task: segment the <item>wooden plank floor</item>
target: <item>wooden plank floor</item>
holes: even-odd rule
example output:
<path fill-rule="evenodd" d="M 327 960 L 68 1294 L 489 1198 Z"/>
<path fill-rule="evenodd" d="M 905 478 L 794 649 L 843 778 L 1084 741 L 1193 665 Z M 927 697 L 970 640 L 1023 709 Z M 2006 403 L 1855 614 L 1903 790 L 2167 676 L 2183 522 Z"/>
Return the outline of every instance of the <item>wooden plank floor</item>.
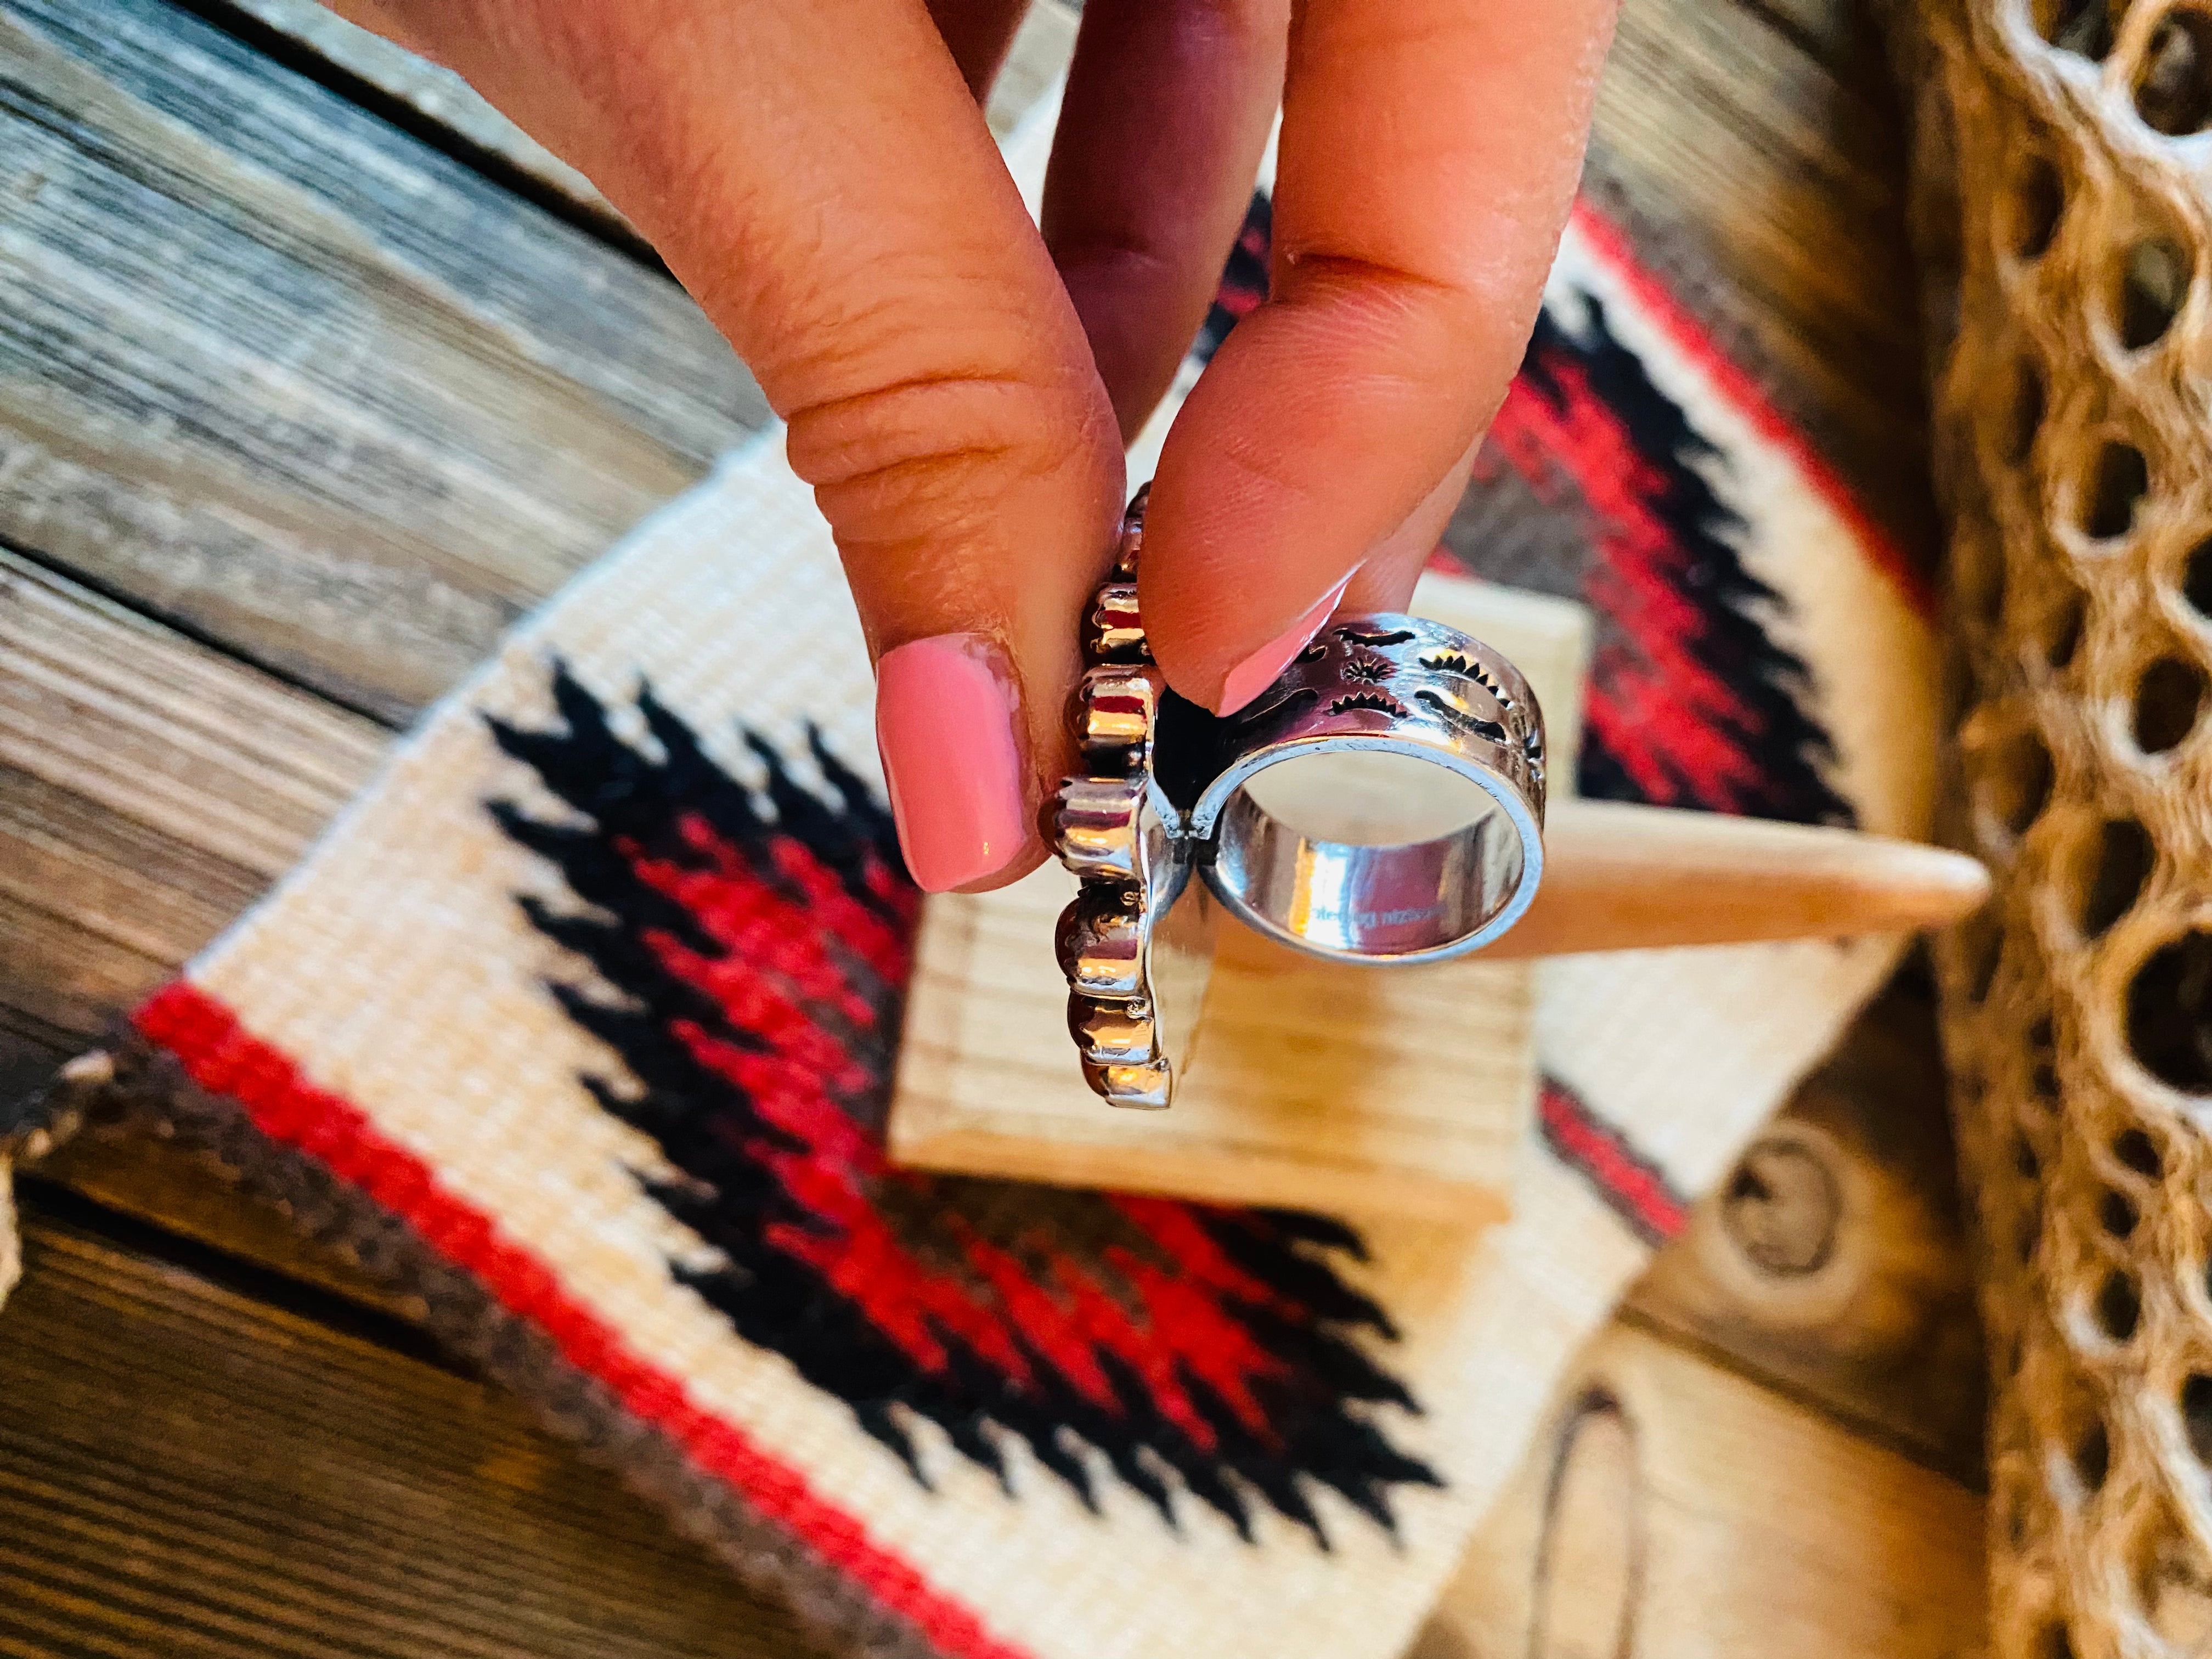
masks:
<path fill-rule="evenodd" d="M 385 720 L 403 720 L 472 665 L 501 630 L 756 424 L 763 410 L 748 374 L 684 295 L 661 274 L 534 207 L 160 0 L 12 0 L 0 13 L 0 187 L 9 231 L 0 254 L 0 535 L 246 660 Z"/>
<path fill-rule="evenodd" d="M 610 210 L 449 80 L 295 0 L 0 0 L 0 1116 L 252 901 L 370 774 L 395 729 L 471 665 L 502 629 L 757 424 L 764 410 L 745 371 Z M 80 1140 L 27 1182 L 28 1277 L 0 1324 L 0 1654 L 804 1654 L 800 1635 L 638 1504 L 426 1346 L 398 1306 L 168 1147 Z M 1980 1375 L 1923 1000 L 1909 986 L 1873 1016 L 1846 1061 L 1809 1088 L 1630 1299 L 1600 1356 L 1663 1350 L 1641 1410 L 1680 1415 L 1741 1387 L 1771 1405 L 1777 1443 L 1829 1445 L 1831 1464 L 1956 1519 L 1978 1509 Z M 1593 170 L 1710 278 L 1702 298 L 1912 548 L 1929 548 L 1917 353 L 1899 224 L 1902 147 L 1873 40 L 1852 0 L 1628 0 L 1599 113 Z M 1423 1651 L 1488 1655 L 1524 1603 L 1492 1577 L 1463 1587 Z M 1043 0 L 991 114 L 1001 129 L 1067 51 L 1073 14 Z M 1756 1643 L 1654 1589 L 1672 1624 L 1636 1651 L 1747 1655 Z M 1713 1485 L 1703 1547 L 1758 1528 L 1737 1483 Z M 1664 1470 L 1675 1504 L 1698 1505 L 1695 1462 Z M 1955 1563 L 1910 1594 L 1966 1596 Z"/>
<path fill-rule="evenodd" d="M 404 1329 L 178 1245 L 33 1187 L 26 1202 L 27 1280 L 9 1310 L 0 1354 L 0 1653 L 431 1656 L 796 1656 L 812 1652 L 780 1610 L 749 1595 L 723 1568 L 680 1540 L 643 1503 L 538 1433 L 503 1392 L 447 1369 Z"/>

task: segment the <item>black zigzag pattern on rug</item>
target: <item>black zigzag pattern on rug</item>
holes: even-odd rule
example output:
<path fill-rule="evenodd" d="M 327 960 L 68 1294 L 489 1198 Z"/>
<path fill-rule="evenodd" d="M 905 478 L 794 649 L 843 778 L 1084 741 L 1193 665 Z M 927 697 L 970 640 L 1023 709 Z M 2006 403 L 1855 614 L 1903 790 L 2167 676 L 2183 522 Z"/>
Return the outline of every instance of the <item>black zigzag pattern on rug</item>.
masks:
<path fill-rule="evenodd" d="M 1368 1350 L 1395 1337 L 1387 1315 L 1337 1271 L 1364 1248 L 1346 1225 L 1310 1214 L 1227 1209 L 899 1171 L 883 1164 L 880 1140 L 914 896 L 884 809 L 817 738 L 811 756 L 829 793 L 802 787 L 773 746 L 750 739 L 765 781 L 750 787 L 716 763 L 688 726 L 646 691 L 635 701 L 647 738 L 625 741 L 597 698 L 563 671 L 551 685 L 562 726 L 536 730 L 493 720 L 495 741 L 586 823 L 493 804 L 505 833 L 557 867 L 578 906 L 522 901 L 532 926 L 592 965 L 597 981 L 551 988 L 567 1013 L 621 1057 L 621 1073 L 586 1080 L 604 1109 L 651 1135 L 681 1176 L 646 1184 L 653 1197 L 725 1258 L 707 1271 L 671 1265 L 748 1342 L 781 1355 L 926 1482 L 929 1458 L 916 1426 L 933 1423 L 957 1452 L 1015 1486 L 1008 1438 L 1096 1508 L 1101 1466 L 1174 1521 L 1178 1486 L 1253 1537 L 1257 1504 L 1327 1539 L 1311 1494 L 1326 1487 L 1391 1528 L 1393 1487 L 1438 1478 L 1388 1437 L 1382 1408 L 1418 1409 Z"/>

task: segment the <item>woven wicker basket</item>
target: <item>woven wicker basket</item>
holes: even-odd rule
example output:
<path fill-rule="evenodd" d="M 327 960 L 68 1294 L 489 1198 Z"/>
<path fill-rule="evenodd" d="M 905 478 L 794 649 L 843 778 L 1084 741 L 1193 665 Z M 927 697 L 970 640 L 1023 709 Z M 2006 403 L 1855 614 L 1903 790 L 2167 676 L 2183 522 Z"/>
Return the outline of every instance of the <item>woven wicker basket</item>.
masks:
<path fill-rule="evenodd" d="M 1961 1156 L 1980 1224 L 1982 1300 L 1994 1376 L 1990 1444 L 1993 1651 L 2024 1659 L 2212 1653 L 2212 747 L 2205 707 L 2212 647 L 2212 6 L 2153 0 L 1923 0 L 1893 34 L 1916 118 L 1915 230 L 1928 271 L 1938 478 L 1949 524 L 1960 732 L 1952 795 L 1955 831 L 1998 872 L 1996 900 L 1940 947 Z"/>

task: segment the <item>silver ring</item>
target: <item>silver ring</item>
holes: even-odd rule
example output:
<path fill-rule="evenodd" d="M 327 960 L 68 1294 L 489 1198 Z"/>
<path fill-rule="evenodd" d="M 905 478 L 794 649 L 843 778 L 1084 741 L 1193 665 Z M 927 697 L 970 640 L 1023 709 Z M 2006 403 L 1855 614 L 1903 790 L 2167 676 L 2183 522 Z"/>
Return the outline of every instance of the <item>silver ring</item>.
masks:
<path fill-rule="evenodd" d="M 1266 692 L 1235 716 L 1219 720 L 1168 691 L 1146 641 L 1134 586 L 1146 495 L 1140 492 L 1125 520 L 1114 569 L 1097 595 L 1084 633 L 1087 669 L 1075 699 L 1075 727 L 1085 770 L 1063 781 L 1053 816 L 1056 850 L 1080 885 L 1060 921 L 1057 953 L 1070 985 L 1069 1024 L 1091 1087 L 1115 1104 L 1163 1108 L 1189 1059 L 1218 910 L 1285 944 L 1328 959 L 1378 965 L 1443 961 L 1490 944 L 1522 916 L 1541 882 L 1546 787 L 1542 712 L 1524 678 L 1504 654 L 1441 623 L 1395 614 L 1340 617 L 1326 627 Z M 1479 792 L 1430 838 L 1382 844 L 1297 830 L 1270 811 L 1267 799 L 1302 768 L 1327 757 L 1379 757 L 1419 762 Z"/>
<path fill-rule="evenodd" d="M 1188 809 L 1185 827 L 1206 884 L 1231 915 L 1262 934 L 1326 959 L 1378 964 L 1437 962 L 1468 953 L 1498 938 L 1525 913 L 1541 880 L 1545 799 L 1543 725 L 1536 700 L 1516 668 L 1498 651 L 1433 621 L 1393 614 L 1345 615 L 1331 623 L 1257 701 L 1194 741 L 1194 757 L 1182 752 L 1183 722 L 1170 717 L 1160 744 Z M 1338 754 L 1393 755 L 1443 768 L 1482 793 L 1498 811 L 1471 810 L 1442 833 L 1415 842 L 1376 845 L 1308 836 L 1273 817 L 1250 787 L 1270 769 Z"/>

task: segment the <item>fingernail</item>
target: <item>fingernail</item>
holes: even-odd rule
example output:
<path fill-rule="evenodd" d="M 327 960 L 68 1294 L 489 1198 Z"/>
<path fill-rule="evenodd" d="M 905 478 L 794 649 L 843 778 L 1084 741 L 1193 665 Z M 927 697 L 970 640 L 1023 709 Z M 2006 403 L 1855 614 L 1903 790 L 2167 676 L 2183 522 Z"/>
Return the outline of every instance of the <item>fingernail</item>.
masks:
<path fill-rule="evenodd" d="M 877 665 L 877 736 L 899 836 L 910 873 L 921 889 L 940 893 L 980 879 L 1005 866 L 1021 849 L 1028 833 L 1021 762 L 1014 730 L 1015 707 L 1000 647 L 983 634 L 950 634 L 911 641 L 884 654 Z"/>
<path fill-rule="evenodd" d="M 1355 572 L 1348 574 L 1285 630 L 1232 669 L 1224 679 L 1215 713 L 1224 716 L 1236 713 L 1265 691 L 1296 656 L 1304 650 L 1331 614 Z"/>

